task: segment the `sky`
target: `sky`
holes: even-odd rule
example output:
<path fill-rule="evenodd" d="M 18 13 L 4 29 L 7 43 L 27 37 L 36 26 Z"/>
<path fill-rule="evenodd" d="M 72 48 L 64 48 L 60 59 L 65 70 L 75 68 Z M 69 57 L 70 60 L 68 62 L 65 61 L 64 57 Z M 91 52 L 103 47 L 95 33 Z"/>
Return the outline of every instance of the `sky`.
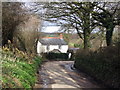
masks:
<path fill-rule="evenodd" d="M 58 31 L 60 28 L 60 26 L 46 26 L 48 27 L 44 27 L 42 28 L 42 32 L 50 33 L 57 32 L 58 32 Z"/>
<path fill-rule="evenodd" d="M 58 32 L 58 31 L 60 28 L 61 27 L 57 25 L 59 24 L 48 22 L 50 21 L 43 21 L 42 24 L 42 28 L 40 28 L 40 31 L 47 33 L 51 33 Z M 29 9 L 33 8 L 32 7 L 31 5 L 33 5 L 33 3 L 26 3 L 25 6 Z M 42 9 L 41 11 L 43 11 Z M 38 13 L 39 13 L 39 12 L 38 11 Z"/>
<path fill-rule="evenodd" d="M 42 27 L 41 31 L 44 32 L 49 33 L 58 32 L 59 28 L 60 30 L 60 26 L 59 26 L 55 23 L 47 22 L 49 21 L 45 21 L 42 23 Z"/>

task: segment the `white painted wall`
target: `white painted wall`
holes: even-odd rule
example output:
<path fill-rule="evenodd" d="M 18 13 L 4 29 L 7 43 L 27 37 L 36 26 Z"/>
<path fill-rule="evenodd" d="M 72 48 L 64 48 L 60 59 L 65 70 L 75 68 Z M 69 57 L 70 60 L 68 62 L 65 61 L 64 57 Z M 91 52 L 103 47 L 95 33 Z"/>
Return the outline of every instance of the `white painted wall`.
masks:
<path fill-rule="evenodd" d="M 67 53 L 68 47 L 68 45 L 62 45 L 60 51 L 63 53 Z"/>
<path fill-rule="evenodd" d="M 55 49 L 57 49 L 63 53 L 67 53 L 68 47 L 68 45 L 61 45 L 60 49 L 59 46 L 59 45 L 50 45 L 49 48 L 50 49 L 46 52 L 49 52 Z"/>
<path fill-rule="evenodd" d="M 43 52 L 47 52 L 47 46 L 46 45 L 42 45 L 39 41 L 37 44 L 37 53 L 39 54 Z"/>
<path fill-rule="evenodd" d="M 51 45 L 50 44 L 48 52 L 49 51 L 53 51 L 51 50 L 58 49 L 59 51 L 59 46 L 57 45 Z"/>
<path fill-rule="evenodd" d="M 38 54 L 46 52 L 49 52 L 55 49 L 57 49 L 61 51 L 63 53 L 67 53 L 68 47 L 68 45 L 61 45 L 60 49 L 59 46 L 60 45 L 49 45 L 49 50 L 47 50 L 47 45 L 43 45 L 39 42 L 38 41 L 37 48 L 37 52 Z"/>
<path fill-rule="evenodd" d="M 46 45 L 42 45 L 41 49 L 42 47 L 42 51 L 40 52 L 44 52 L 42 53 L 47 52 L 47 46 Z"/>
<path fill-rule="evenodd" d="M 42 46 L 40 42 L 38 40 L 37 47 L 37 53 L 40 54 L 41 52 L 41 46 Z"/>

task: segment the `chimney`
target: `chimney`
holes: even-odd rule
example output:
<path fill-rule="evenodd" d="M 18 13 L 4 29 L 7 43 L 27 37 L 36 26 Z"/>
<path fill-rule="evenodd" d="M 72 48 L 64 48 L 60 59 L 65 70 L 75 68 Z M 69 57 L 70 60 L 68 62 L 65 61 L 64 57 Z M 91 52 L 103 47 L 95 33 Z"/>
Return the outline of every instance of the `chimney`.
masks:
<path fill-rule="evenodd" d="M 63 35 L 61 33 L 59 37 L 61 38 L 59 39 L 63 39 Z"/>

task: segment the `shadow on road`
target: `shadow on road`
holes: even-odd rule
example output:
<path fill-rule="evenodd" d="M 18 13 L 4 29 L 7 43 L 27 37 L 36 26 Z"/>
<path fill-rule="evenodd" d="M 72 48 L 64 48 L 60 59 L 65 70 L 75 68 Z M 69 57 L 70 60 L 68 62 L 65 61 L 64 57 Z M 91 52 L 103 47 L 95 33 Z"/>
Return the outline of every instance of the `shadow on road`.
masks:
<path fill-rule="evenodd" d="M 39 74 L 41 78 L 41 83 L 43 88 L 100 88 L 98 84 L 97 86 L 97 83 L 84 74 L 82 73 L 80 73 L 73 69 L 71 69 L 71 67 L 74 63 L 74 61 L 48 61 L 50 62 L 45 62 L 42 66 L 40 72 L 39 70 Z"/>

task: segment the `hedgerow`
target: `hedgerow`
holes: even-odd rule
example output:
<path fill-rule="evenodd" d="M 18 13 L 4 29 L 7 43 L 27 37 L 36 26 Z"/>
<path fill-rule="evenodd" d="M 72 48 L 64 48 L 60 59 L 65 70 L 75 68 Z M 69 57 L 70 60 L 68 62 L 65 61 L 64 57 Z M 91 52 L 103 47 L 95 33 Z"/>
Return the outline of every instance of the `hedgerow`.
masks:
<path fill-rule="evenodd" d="M 68 60 L 68 54 L 66 53 L 55 53 L 52 52 L 48 53 L 44 53 L 43 57 L 44 55 L 45 57 L 46 58 L 50 60 Z"/>
<path fill-rule="evenodd" d="M 120 55 L 120 49 L 119 45 L 115 45 L 117 46 L 111 46 L 99 49 L 99 50 L 92 52 L 94 51 L 86 50 L 88 51 L 83 50 L 79 50 L 76 55 L 75 58 L 75 67 L 78 69 L 83 71 L 92 76 L 97 80 L 101 82 L 105 85 L 110 86 L 108 87 L 119 88 L 120 86 L 120 71 L 119 73 L 120 69 L 120 59 L 119 61 Z"/>

